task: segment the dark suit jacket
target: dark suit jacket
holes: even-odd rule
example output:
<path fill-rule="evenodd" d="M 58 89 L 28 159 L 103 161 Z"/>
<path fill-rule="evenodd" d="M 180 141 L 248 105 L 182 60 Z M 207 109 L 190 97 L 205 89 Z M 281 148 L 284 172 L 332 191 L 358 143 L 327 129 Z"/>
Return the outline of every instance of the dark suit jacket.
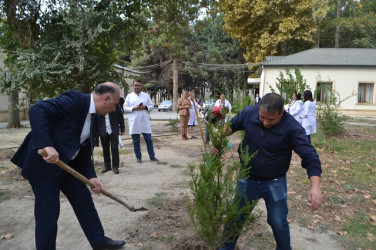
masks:
<path fill-rule="evenodd" d="M 125 130 L 124 118 L 122 110 L 120 106 L 121 105 L 117 105 L 115 111 L 109 113 L 109 117 L 112 133 L 114 133 L 114 135 L 119 135 L 119 128 L 121 132 L 122 132 L 126 131 Z M 101 115 L 98 115 L 99 128 L 98 132 L 100 136 L 106 136 L 106 125 L 105 116 Z"/>
<path fill-rule="evenodd" d="M 22 169 L 21 174 L 33 185 L 43 185 L 48 183 L 57 177 L 63 170 L 59 167 L 53 164 L 47 164 L 37 152 L 37 150 L 48 146 L 52 146 L 59 152 L 59 159 L 71 166 L 89 179 L 97 176 L 91 159 L 93 141 L 87 140 L 82 144 L 80 144 L 80 138 L 85 121 L 89 110 L 91 98 L 91 94 L 84 94 L 71 90 L 61 94 L 58 98 L 41 101 L 32 106 L 29 111 L 31 130 L 11 160 L 11 161 Z M 93 122 L 92 135 L 95 135 L 97 131 L 97 121 L 95 115 Z M 73 156 L 80 147 L 80 150 L 75 159 L 71 161 Z"/>

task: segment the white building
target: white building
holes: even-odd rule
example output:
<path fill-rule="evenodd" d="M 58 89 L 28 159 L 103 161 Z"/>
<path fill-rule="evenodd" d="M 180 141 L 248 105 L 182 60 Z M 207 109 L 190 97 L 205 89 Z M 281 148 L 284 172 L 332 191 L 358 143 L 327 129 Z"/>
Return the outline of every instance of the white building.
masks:
<path fill-rule="evenodd" d="M 317 86 L 324 85 L 329 88 L 338 93 L 341 99 L 349 98 L 342 103 L 341 102 L 340 111 L 345 114 L 352 115 L 376 115 L 376 49 L 336 48 L 315 48 L 288 56 L 282 57 L 269 57 L 265 62 L 261 64 L 259 72 L 260 80 L 259 92 L 261 97 L 271 91 L 271 87 L 277 90 L 276 85 L 281 71 L 285 76 L 285 69 L 288 67 L 293 74 L 294 66 L 298 68 L 312 91 L 316 90 Z M 332 94 L 321 90 L 320 95 L 313 97 L 319 102 L 325 99 L 327 94 Z"/>

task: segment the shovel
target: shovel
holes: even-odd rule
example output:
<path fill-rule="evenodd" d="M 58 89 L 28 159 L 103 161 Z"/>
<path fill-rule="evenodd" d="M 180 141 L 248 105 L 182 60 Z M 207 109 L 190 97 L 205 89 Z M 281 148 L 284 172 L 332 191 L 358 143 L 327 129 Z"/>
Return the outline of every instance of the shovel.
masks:
<path fill-rule="evenodd" d="M 57 165 L 61 168 L 66 171 L 92 188 L 97 188 L 98 186 L 94 183 L 78 172 L 60 160 L 55 164 Z M 142 211 L 147 211 L 148 209 L 143 207 L 139 208 L 136 208 L 130 205 L 118 198 L 114 196 L 106 190 L 102 189 L 100 192 L 110 198 L 116 201 L 129 209 L 129 210 L 133 212 Z M 37 153 L 44 157 L 47 156 L 47 155 L 44 149 L 39 149 Z"/>

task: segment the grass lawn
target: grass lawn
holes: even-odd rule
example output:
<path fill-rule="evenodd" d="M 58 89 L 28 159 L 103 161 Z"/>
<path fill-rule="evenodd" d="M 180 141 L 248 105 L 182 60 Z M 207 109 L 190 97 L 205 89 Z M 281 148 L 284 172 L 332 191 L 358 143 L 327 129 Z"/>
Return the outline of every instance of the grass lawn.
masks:
<path fill-rule="evenodd" d="M 288 181 L 290 197 L 289 202 L 290 211 L 289 216 L 290 220 L 312 229 L 322 231 L 331 230 L 337 232 L 337 240 L 347 249 L 376 249 L 376 131 L 376 127 L 353 125 L 345 125 L 346 131 L 341 135 L 334 137 L 329 140 L 325 139 L 318 127 L 318 133 L 312 136 L 312 142 L 319 154 L 322 162 L 322 189 L 324 200 L 319 210 L 314 212 L 308 212 L 307 203 L 305 203 L 309 182 L 305 173 L 300 167 L 300 158 L 295 155 L 288 175 Z"/>

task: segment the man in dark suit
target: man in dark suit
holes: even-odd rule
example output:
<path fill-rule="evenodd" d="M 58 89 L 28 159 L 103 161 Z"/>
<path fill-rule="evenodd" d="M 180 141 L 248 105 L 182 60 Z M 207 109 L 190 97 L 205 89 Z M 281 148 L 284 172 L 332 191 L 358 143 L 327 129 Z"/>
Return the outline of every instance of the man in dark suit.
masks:
<path fill-rule="evenodd" d="M 125 128 L 124 121 L 123 113 L 120 105 L 117 105 L 115 111 L 111 112 L 105 116 L 101 115 L 98 116 L 99 126 L 99 134 L 101 141 L 103 151 L 104 163 L 104 167 L 101 172 L 104 173 L 111 170 L 111 166 L 110 147 L 111 146 L 113 172 L 118 175 L 119 171 L 119 129 L 121 135 L 124 135 Z"/>
<path fill-rule="evenodd" d="M 90 191 L 85 184 L 55 165 L 59 159 L 95 183 L 98 187 L 91 190 L 98 194 L 104 187 L 97 177 L 93 165 L 93 139 L 97 129 L 96 114 L 104 115 L 115 110 L 119 100 L 120 92 L 119 86 L 110 82 L 106 82 L 97 86 L 91 94 L 83 94 L 72 90 L 62 93 L 58 98 L 41 101 L 32 106 L 29 111 L 31 130 L 11 160 L 16 165 L 22 168 L 21 173 L 30 183 L 35 196 L 35 208 L 34 213 L 36 222 L 35 231 L 35 243 L 38 250 L 47 250 L 56 249 L 57 222 L 60 210 L 60 190 L 64 193 L 71 205 L 89 242 L 94 249 L 118 249 L 124 245 L 126 241 L 115 241 L 105 236 L 103 228 L 92 199 Z M 48 156 L 42 157 L 37 154 L 37 149 L 44 149 Z"/>

